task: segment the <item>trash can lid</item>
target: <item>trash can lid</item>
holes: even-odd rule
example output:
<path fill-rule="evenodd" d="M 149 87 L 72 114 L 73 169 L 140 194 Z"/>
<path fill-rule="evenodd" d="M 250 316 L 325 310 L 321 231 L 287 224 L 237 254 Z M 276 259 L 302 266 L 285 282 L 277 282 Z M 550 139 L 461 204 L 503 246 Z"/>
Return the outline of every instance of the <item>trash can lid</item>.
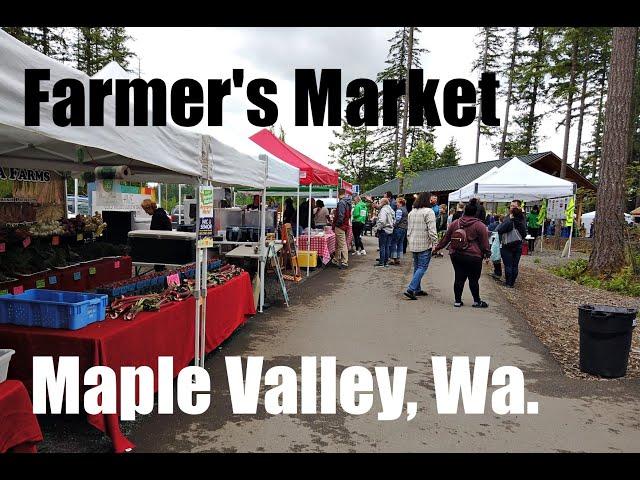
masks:
<path fill-rule="evenodd" d="M 622 307 L 606 305 L 594 304 L 584 304 L 577 307 L 580 309 L 589 310 L 593 313 L 614 314 L 622 314 L 624 315 L 637 314 L 639 309 L 631 307 Z"/>

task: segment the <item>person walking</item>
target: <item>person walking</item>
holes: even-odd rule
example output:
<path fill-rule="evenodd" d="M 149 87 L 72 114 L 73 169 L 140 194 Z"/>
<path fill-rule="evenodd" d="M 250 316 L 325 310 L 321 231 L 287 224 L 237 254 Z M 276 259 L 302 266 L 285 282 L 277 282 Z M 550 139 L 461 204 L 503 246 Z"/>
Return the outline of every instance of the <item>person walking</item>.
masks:
<path fill-rule="evenodd" d="M 352 226 L 354 242 L 356 250 L 355 255 L 366 255 L 366 251 L 364 248 L 361 236 L 368 217 L 367 216 L 368 207 L 366 202 L 364 202 L 358 194 L 354 198 L 354 205 L 352 215 Z"/>
<path fill-rule="evenodd" d="M 374 266 L 388 267 L 388 263 L 391 237 L 393 231 L 395 220 L 395 214 L 389 203 L 389 198 L 383 198 L 379 201 L 380 209 L 377 219 L 376 228 L 379 240 L 379 257 L 378 261 Z"/>
<path fill-rule="evenodd" d="M 467 279 L 474 301 L 473 308 L 487 308 L 488 304 L 481 299 L 479 289 L 479 280 L 481 275 L 483 258 L 490 256 L 490 247 L 488 241 L 488 231 L 485 225 L 477 218 L 478 206 L 478 200 L 473 197 L 465 207 L 462 217 L 452 222 L 443 238 L 436 246 L 433 251 L 435 253 L 448 245 L 451 260 L 455 274 L 454 287 L 455 307 L 463 307 L 462 294 Z"/>
<path fill-rule="evenodd" d="M 333 227 L 336 237 L 336 252 L 332 263 L 340 268 L 340 269 L 348 267 L 348 259 L 347 232 L 351 218 L 351 199 L 345 195 L 345 190 L 341 188 L 338 191 L 338 195 L 339 201 L 335 210 L 336 210 L 333 222 Z"/>
<path fill-rule="evenodd" d="M 390 248 L 390 257 L 393 265 L 399 265 L 403 255 L 405 238 L 408 226 L 408 212 L 406 206 L 406 201 L 404 197 L 399 197 L 397 200 L 397 207 L 395 213 L 395 219 Z"/>
<path fill-rule="evenodd" d="M 533 238 L 528 240 L 528 248 L 529 252 L 533 253 L 536 239 L 540 233 L 540 228 L 538 225 L 539 208 L 536 204 L 532 209 L 527 216 L 527 228 L 529 235 Z"/>
<path fill-rule="evenodd" d="M 527 234 L 527 229 L 524 215 L 521 208 L 521 202 L 518 200 L 512 200 L 510 207 L 510 213 L 496 229 L 500 236 L 501 246 L 501 256 L 505 271 L 505 286 L 513 289 L 517 278 L 519 269 L 519 263 L 522 252 L 522 243 Z"/>
<path fill-rule="evenodd" d="M 409 300 L 416 300 L 418 296 L 425 296 L 428 294 L 421 288 L 421 281 L 428 268 L 431 258 L 433 246 L 437 243 L 437 239 L 436 220 L 435 215 L 430 205 L 430 194 L 423 192 L 418 197 L 414 203 L 411 211 L 408 215 L 408 225 L 407 232 L 408 244 L 407 251 L 412 253 L 414 267 L 412 279 L 404 294 Z"/>

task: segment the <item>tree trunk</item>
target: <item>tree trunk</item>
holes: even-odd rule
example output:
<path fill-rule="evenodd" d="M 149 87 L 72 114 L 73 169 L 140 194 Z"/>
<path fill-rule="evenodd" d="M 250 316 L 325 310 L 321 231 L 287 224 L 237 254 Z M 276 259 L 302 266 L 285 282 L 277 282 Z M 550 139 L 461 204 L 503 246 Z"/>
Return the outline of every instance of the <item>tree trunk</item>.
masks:
<path fill-rule="evenodd" d="M 412 65 L 413 57 L 413 41 L 414 27 L 409 27 L 409 35 L 407 53 L 407 64 L 405 86 L 405 97 L 403 113 L 403 119 L 400 158 L 400 163 L 399 168 L 400 172 L 399 185 L 399 190 L 398 194 L 402 196 L 404 184 L 404 169 L 403 160 L 406 156 L 407 127 L 409 112 L 409 73 Z"/>
<path fill-rule="evenodd" d="M 400 121 L 399 117 L 395 127 L 394 150 L 394 160 L 392 172 L 393 177 L 395 177 L 397 173 L 400 155 L 399 154 L 400 125 Z M 405 65 L 405 51 L 406 27 L 403 27 L 403 41 L 401 45 L 400 60 L 400 65 Z M 402 104 L 400 96 L 397 100 L 397 111 L 400 115 L 400 109 Z M 408 71 L 405 75 L 406 79 L 405 81 L 408 81 Z"/>
<path fill-rule="evenodd" d="M 499 155 L 499 159 L 503 159 L 508 130 L 509 113 L 512 95 L 513 76 L 516 62 L 516 58 L 518 42 L 518 37 L 519 27 L 514 27 L 513 38 L 513 45 L 510 64 L 508 74 L 508 84 L 506 102 L 505 115 L 502 136 Z"/>
<path fill-rule="evenodd" d="M 527 120 L 527 124 L 525 132 L 525 149 L 527 154 L 529 154 L 532 146 L 535 127 L 535 110 L 537 99 L 539 83 L 540 59 L 544 44 L 544 30 L 540 27 L 533 27 L 540 30 L 536 32 L 538 40 L 537 51 L 535 58 L 534 72 L 533 79 L 534 82 Z"/>
<path fill-rule="evenodd" d="M 570 134 L 573 98 L 575 83 L 575 78 L 577 63 L 578 43 L 574 40 L 572 48 L 570 77 L 569 84 L 569 89 L 566 108 L 564 127 L 565 127 L 564 136 L 563 152 L 560 176 L 562 178 L 566 178 L 566 169 L 568 158 L 568 154 Z"/>
<path fill-rule="evenodd" d="M 586 65 L 583 65 L 583 74 L 581 90 L 579 113 L 579 119 L 577 129 L 576 147 L 574 161 L 574 168 L 578 170 L 580 161 L 582 134 L 584 120 L 586 97 L 587 97 L 588 69 Z M 589 50 L 588 48 L 585 57 L 585 63 L 588 61 L 589 54 Z"/>
<path fill-rule="evenodd" d="M 600 91 L 599 102 L 594 143 L 594 155 L 592 169 L 592 175 L 591 179 L 594 180 L 598 175 L 599 160 L 601 153 L 601 144 L 602 138 L 601 134 L 603 121 L 604 103 L 604 96 L 606 88 L 606 79 L 607 69 L 606 58 L 603 59 L 602 71 L 600 79 Z"/>
<path fill-rule="evenodd" d="M 480 146 L 481 126 L 481 103 L 478 101 L 477 122 L 476 147 L 475 158 L 475 163 L 479 163 L 479 150 Z M 482 64 L 482 71 L 480 74 L 486 70 L 489 39 L 488 32 L 485 27 L 485 39 L 483 51 Z"/>
<path fill-rule="evenodd" d="M 609 90 L 605 110 L 604 138 L 596 210 L 602 214 L 597 218 L 594 242 L 589 261 L 589 269 L 594 276 L 610 275 L 620 271 L 625 265 L 624 215 L 625 199 L 625 172 L 631 149 L 631 133 L 636 53 L 638 27 L 614 27 L 609 80 Z"/>

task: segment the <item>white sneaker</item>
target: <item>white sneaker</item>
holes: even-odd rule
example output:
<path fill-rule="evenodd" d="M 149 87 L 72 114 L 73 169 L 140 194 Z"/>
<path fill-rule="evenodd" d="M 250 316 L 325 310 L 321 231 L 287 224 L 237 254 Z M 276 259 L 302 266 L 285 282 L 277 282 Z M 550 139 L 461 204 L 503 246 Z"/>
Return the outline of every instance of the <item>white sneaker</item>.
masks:
<path fill-rule="evenodd" d="M 360 251 L 360 255 L 367 255 L 366 250 L 365 251 L 364 249 Z"/>

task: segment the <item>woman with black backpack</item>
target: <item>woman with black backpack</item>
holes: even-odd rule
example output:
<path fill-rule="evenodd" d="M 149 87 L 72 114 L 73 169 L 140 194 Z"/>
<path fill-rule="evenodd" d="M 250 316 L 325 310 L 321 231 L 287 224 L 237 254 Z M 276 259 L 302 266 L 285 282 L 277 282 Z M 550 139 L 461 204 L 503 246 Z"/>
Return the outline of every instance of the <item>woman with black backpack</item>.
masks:
<path fill-rule="evenodd" d="M 448 245 L 451 260 L 455 273 L 454 287 L 455 307 L 463 307 L 462 295 L 465 284 L 468 278 L 469 285 L 474 301 L 473 308 L 487 308 L 488 304 L 481 300 L 479 292 L 479 280 L 481 275 L 483 258 L 490 256 L 490 246 L 488 240 L 488 231 L 486 225 L 476 217 L 478 212 L 478 200 L 474 198 L 465 206 L 463 216 L 452 222 L 443 238 L 434 249 L 434 253 Z"/>
<path fill-rule="evenodd" d="M 501 256 L 505 271 L 505 287 L 513 288 L 518 275 L 520 258 L 522 253 L 522 243 L 527 234 L 527 228 L 525 218 L 521 206 L 521 201 L 517 200 L 512 200 L 510 207 L 510 213 L 496 229 L 500 237 L 501 249 Z"/>

